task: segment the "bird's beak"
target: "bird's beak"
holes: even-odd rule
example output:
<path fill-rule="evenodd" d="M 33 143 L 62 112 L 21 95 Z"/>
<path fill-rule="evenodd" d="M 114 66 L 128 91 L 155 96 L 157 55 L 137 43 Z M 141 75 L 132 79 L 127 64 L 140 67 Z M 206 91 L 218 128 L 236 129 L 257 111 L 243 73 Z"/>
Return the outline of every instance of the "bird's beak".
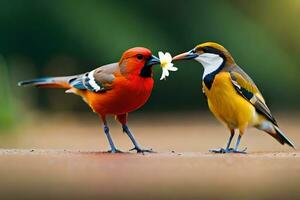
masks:
<path fill-rule="evenodd" d="M 153 65 L 160 64 L 160 59 L 153 55 L 152 55 L 148 61 L 146 62 L 146 66 L 152 66 Z"/>
<path fill-rule="evenodd" d="M 181 60 L 188 60 L 193 59 L 199 56 L 197 55 L 199 54 L 194 53 L 194 52 L 191 51 L 193 50 L 177 55 L 175 57 L 174 56 L 172 60 L 174 61 Z"/>

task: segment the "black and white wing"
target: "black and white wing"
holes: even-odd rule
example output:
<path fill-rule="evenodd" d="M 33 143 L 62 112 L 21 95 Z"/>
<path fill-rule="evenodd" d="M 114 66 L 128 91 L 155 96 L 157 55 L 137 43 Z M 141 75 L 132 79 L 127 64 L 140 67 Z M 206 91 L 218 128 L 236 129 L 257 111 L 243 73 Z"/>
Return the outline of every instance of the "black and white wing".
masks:
<path fill-rule="evenodd" d="M 98 68 L 92 71 L 80 75 L 75 78 L 70 80 L 69 84 L 73 87 L 77 89 L 84 90 L 88 90 L 94 92 L 103 92 L 110 89 L 109 85 L 113 82 L 115 78 L 114 73 L 118 71 L 119 70 L 118 63 L 114 63 L 106 65 L 105 65 Z"/>
<path fill-rule="evenodd" d="M 263 115 L 264 116 L 268 119 L 275 125 L 277 125 L 277 123 L 275 119 L 271 113 L 267 105 L 266 104 L 264 99 L 261 93 L 253 81 L 242 69 L 237 66 L 236 66 L 232 68 L 228 68 L 227 70 L 230 74 L 232 83 L 238 94 L 240 95 L 248 101 L 255 107 L 256 111 Z"/>

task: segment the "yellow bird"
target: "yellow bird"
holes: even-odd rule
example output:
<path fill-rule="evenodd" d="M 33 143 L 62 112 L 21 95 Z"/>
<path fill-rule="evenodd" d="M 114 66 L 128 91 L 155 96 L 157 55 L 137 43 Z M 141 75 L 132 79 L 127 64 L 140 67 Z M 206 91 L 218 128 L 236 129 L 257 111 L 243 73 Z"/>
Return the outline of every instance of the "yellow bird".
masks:
<path fill-rule="evenodd" d="M 194 49 L 176 56 L 173 59 L 174 61 L 179 60 L 195 60 L 202 64 L 204 68 L 204 72 L 202 78 L 203 91 L 207 98 L 209 108 L 216 118 L 224 124 L 230 130 L 230 136 L 226 148 L 211 150 L 211 152 L 220 153 L 245 153 L 246 149 L 239 151 L 238 148 L 240 141 L 247 127 L 251 126 L 264 131 L 273 137 L 282 144 L 287 144 L 295 149 L 294 145 L 279 128 L 276 121 L 272 115 L 262 95 L 257 87 L 250 77 L 237 65 L 229 52 L 222 46 L 216 43 L 211 42 L 207 42 L 196 46 Z M 231 141 L 235 133 L 235 129 L 239 129 L 239 135 L 236 143 L 235 148 L 230 148 Z"/>

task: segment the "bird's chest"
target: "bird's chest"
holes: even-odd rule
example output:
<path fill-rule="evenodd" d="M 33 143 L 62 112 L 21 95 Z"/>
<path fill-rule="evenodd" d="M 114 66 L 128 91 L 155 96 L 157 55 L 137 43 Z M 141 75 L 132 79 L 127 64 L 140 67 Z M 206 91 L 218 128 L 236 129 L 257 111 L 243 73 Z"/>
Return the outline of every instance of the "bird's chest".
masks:
<path fill-rule="evenodd" d="M 229 126 L 234 127 L 241 121 L 240 117 L 247 114 L 249 109 L 251 109 L 247 103 L 242 97 L 238 95 L 233 86 L 231 81 L 230 74 L 226 72 L 222 72 L 215 75 L 214 79 L 210 88 L 207 87 L 203 80 L 203 88 L 207 97 L 208 101 L 208 105 L 213 114 L 220 120 L 228 124 Z"/>
<path fill-rule="evenodd" d="M 118 93 L 121 100 L 120 100 L 119 104 L 121 104 L 131 109 L 132 110 L 134 110 L 145 104 L 149 97 L 150 97 L 153 87 L 153 79 L 151 78 L 139 78 L 138 80 L 134 80 L 128 81 L 121 86 L 123 87 L 118 88 Z"/>
<path fill-rule="evenodd" d="M 131 112 L 139 108 L 146 103 L 151 94 L 153 86 L 153 78 L 139 78 L 135 79 L 127 80 L 128 79 L 120 80 L 116 80 L 112 86 L 112 89 L 102 94 L 99 94 L 98 98 L 94 98 L 94 101 L 91 103 L 93 110 L 101 114 L 121 114 Z"/>
<path fill-rule="evenodd" d="M 211 82 L 209 87 L 206 83 L 204 78 L 203 83 L 203 87 L 206 95 L 211 105 L 212 106 L 218 110 L 223 111 L 227 107 L 231 107 L 230 104 L 232 98 L 235 94 L 236 92 L 233 87 L 231 82 L 229 73 L 222 72 L 218 74 L 217 74 Z"/>

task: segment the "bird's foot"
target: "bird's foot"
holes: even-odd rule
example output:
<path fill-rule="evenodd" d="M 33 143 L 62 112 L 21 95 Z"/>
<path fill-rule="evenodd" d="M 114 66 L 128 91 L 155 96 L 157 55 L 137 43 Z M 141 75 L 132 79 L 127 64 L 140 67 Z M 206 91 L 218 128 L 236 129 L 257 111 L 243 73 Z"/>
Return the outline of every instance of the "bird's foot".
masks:
<path fill-rule="evenodd" d="M 240 151 L 239 150 L 235 150 L 235 148 L 232 153 L 236 153 L 247 154 L 246 149 L 247 151 L 247 147 L 244 148 L 244 149 Z"/>
<path fill-rule="evenodd" d="M 228 149 L 221 148 L 219 149 L 210 149 L 209 152 L 214 153 L 229 153 L 235 149 L 230 148 Z"/>
<path fill-rule="evenodd" d="M 111 153 L 124 153 L 124 152 L 115 148 L 113 149 L 112 149 L 106 152 Z"/>
<path fill-rule="evenodd" d="M 209 152 L 216 153 L 223 153 L 221 154 L 230 153 L 241 153 L 246 154 L 247 146 L 246 148 L 240 151 L 238 150 L 236 150 L 232 148 L 223 149 L 225 148 L 215 149 L 209 150 Z"/>
<path fill-rule="evenodd" d="M 148 153 L 157 153 L 151 149 L 142 149 L 139 147 L 135 147 L 131 149 L 128 151 L 132 151 L 136 150 L 138 154 L 139 153 L 143 153 L 141 154 Z"/>

